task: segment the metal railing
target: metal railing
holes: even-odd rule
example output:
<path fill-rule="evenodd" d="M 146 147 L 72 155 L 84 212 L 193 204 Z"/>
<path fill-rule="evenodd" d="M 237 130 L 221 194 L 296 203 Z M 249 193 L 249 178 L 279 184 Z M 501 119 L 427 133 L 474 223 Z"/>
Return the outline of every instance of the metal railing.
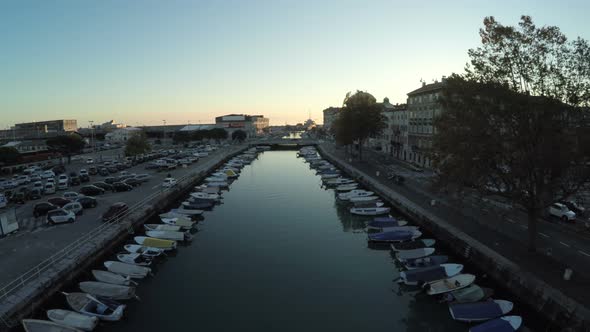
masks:
<path fill-rule="evenodd" d="M 204 171 L 196 171 L 190 172 L 178 179 L 175 186 L 161 189 L 137 202 L 126 210 L 116 215 L 109 221 L 91 230 L 55 253 L 21 275 L 5 285 L 0 290 L 0 302 L 4 301 L 9 296 L 25 286 L 27 282 L 40 277 L 41 273 L 47 271 L 55 264 L 83 246 L 89 244 L 96 246 L 110 239 L 110 237 L 100 237 L 108 231 L 112 229 L 133 226 L 130 224 L 121 223 L 121 220 L 127 217 L 145 206 L 151 201 L 166 192 L 171 192 L 177 190 L 183 183 L 192 181 L 196 176 L 204 174 L 212 167 L 219 163 L 224 159 L 239 152 L 242 148 L 236 148 L 229 152 L 226 157 L 219 160 L 208 160 L 204 165 Z M 0 319 L 9 327 L 13 327 L 8 324 L 7 320 L 0 312 Z"/>

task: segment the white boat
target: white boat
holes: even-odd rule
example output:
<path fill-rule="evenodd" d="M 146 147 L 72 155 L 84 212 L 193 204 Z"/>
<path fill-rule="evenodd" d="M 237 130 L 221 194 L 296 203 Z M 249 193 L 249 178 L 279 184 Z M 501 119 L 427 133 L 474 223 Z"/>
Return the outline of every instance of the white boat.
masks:
<path fill-rule="evenodd" d="M 153 238 L 178 241 L 183 241 L 187 239 L 187 234 L 183 232 L 163 231 L 146 231 L 146 235 Z"/>
<path fill-rule="evenodd" d="M 216 187 L 225 188 L 229 187 L 229 185 L 227 181 L 222 181 L 220 182 L 208 182 L 205 184 L 209 187 Z"/>
<path fill-rule="evenodd" d="M 163 254 L 164 253 L 164 249 L 154 247 L 150 247 L 141 245 L 133 244 L 127 244 L 123 246 L 125 250 L 130 253 L 137 253 L 147 257 L 151 257 L 154 258 L 159 256 Z"/>
<path fill-rule="evenodd" d="M 107 261 L 102 264 L 106 267 L 108 271 L 132 278 L 141 279 L 146 277 L 151 272 L 150 268 L 129 264 L 124 263 L 115 261 Z"/>
<path fill-rule="evenodd" d="M 186 215 L 180 214 L 181 213 L 177 213 L 170 211 L 163 213 L 158 216 L 162 219 L 167 218 L 165 219 L 170 219 L 182 217 L 186 218 Z"/>
<path fill-rule="evenodd" d="M 328 185 L 341 185 L 350 184 L 354 183 L 354 180 L 340 177 L 341 178 L 329 179 L 324 182 Z"/>
<path fill-rule="evenodd" d="M 475 276 L 471 274 L 461 274 L 445 279 L 425 284 L 424 288 L 426 288 L 428 295 L 434 295 L 441 294 L 453 291 L 467 287 L 472 284 L 475 280 Z"/>
<path fill-rule="evenodd" d="M 365 196 L 361 195 L 361 196 L 354 195 L 350 197 L 349 196 L 348 200 L 353 203 L 373 202 L 375 202 L 380 199 L 379 198 L 378 196 Z"/>
<path fill-rule="evenodd" d="M 201 192 L 194 192 L 190 194 L 190 197 L 198 199 L 209 200 L 213 200 L 215 201 L 220 199 L 220 197 L 218 194 Z"/>
<path fill-rule="evenodd" d="M 203 181 L 208 182 L 222 182 L 227 181 L 227 178 L 215 176 L 210 176 L 212 177 L 208 177 Z"/>
<path fill-rule="evenodd" d="M 54 322 L 45 320 L 29 319 L 23 319 L 21 322 L 25 331 L 28 332 L 78 332 L 82 331 L 82 330 L 71 327 L 58 324 Z"/>
<path fill-rule="evenodd" d="M 512 332 L 516 331 L 522 326 L 522 316 L 505 316 L 492 320 L 486 322 L 470 328 L 468 332 L 497 332 L 495 331 Z"/>
<path fill-rule="evenodd" d="M 203 210 L 193 209 L 178 208 L 176 209 L 172 209 L 170 212 L 182 215 L 198 216 L 203 214 Z"/>
<path fill-rule="evenodd" d="M 352 197 L 360 197 L 373 196 L 375 192 L 360 189 L 356 189 L 346 193 L 339 193 L 337 197 L 342 200 L 348 200 Z"/>
<path fill-rule="evenodd" d="M 147 266 L 151 265 L 152 261 L 152 259 L 148 257 L 142 256 L 141 254 L 137 253 L 120 253 L 116 255 L 116 256 L 118 260 L 124 263 L 141 266 Z"/>
<path fill-rule="evenodd" d="M 99 319 L 95 317 L 84 315 L 73 311 L 61 309 L 52 309 L 47 311 L 47 315 L 50 320 L 56 323 L 74 328 L 85 331 L 92 331 L 97 326 Z"/>
<path fill-rule="evenodd" d="M 161 218 L 161 221 L 166 224 L 179 226 L 183 229 L 188 230 L 186 229 L 190 229 L 197 223 L 184 216 L 179 216 L 181 217 L 171 218 Z"/>
<path fill-rule="evenodd" d="M 397 251 L 395 255 L 398 261 L 402 262 L 404 261 L 416 259 L 429 256 L 433 254 L 435 252 L 435 248 L 429 247 L 425 248 L 422 248 L 406 250 L 401 250 Z"/>
<path fill-rule="evenodd" d="M 357 215 L 372 215 L 370 216 L 378 215 L 387 214 L 390 212 L 390 208 L 382 207 L 373 207 L 369 208 L 352 208 L 350 209 L 350 213 Z"/>
<path fill-rule="evenodd" d="M 66 297 L 67 302 L 72 309 L 82 314 L 99 318 L 100 320 L 111 321 L 117 321 L 122 318 L 126 305 L 115 303 L 114 301 L 108 300 L 98 299 L 89 294 L 83 293 L 76 292 L 72 293 L 63 293 Z"/>
<path fill-rule="evenodd" d="M 405 271 L 400 272 L 400 281 L 408 285 L 419 285 L 426 282 L 431 282 L 455 276 L 461 272 L 464 266 L 460 264 L 441 264 L 435 266 L 424 268 Z"/>
<path fill-rule="evenodd" d="M 354 190 L 358 188 L 358 184 L 343 184 L 345 185 L 340 185 L 336 187 L 336 191 L 343 192 Z"/>
<path fill-rule="evenodd" d="M 91 272 L 97 281 L 114 284 L 123 285 L 131 285 L 132 282 L 129 276 L 125 277 L 119 274 L 114 273 L 112 272 L 100 270 L 92 270 Z"/>
<path fill-rule="evenodd" d="M 221 188 L 219 187 L 212 187 L 205 185 L 200 185 L 194 187 L 195 192 L 202 192 L 210 194 L 220 194 L 221 190 Z"/>
<path fill-rule="evenodd" d="M 134 236 L 134 241 L 138 244 L 145 246 L 150 247 L 161 249 L 166 251 L 173 250 L 177 248 L 177 242 L 172 240 L 159 239 L 145 236 L 136 236 L 135 238 Z"/>
<path fill-rule="evenodd" d="M 101 282 L 91 281 L 87 281 L 83 282 L 79 282 L 79 286 L 82 291 L 93 295 L 105 297 L 110 299 L 119 300 L 125 300 L 130 299 L 135 297 L 135 287 L 129 286 L 110 284 Z"/>
<path fill-rule="evenodd" d="M 181 227 L 181 226 L 174 225 L 160 224 L 144 224 L 144 226 L 145 230 L 150 231 L 180 231 Z"/>
<path fill-rule="evenodd" d="M 326 173 L 328 174 L 323 174 L 321 175 L 321 179 L 330 179 L 339 177 L 341 175 L 338 173 Z"/>

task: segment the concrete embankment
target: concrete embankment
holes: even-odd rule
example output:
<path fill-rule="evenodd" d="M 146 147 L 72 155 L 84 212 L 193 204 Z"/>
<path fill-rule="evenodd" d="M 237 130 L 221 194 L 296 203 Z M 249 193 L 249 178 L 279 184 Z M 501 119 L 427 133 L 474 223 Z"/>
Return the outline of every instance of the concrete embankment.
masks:
<path fill-rule="evenodd" d="M 444 220 L 409 200 L 371 176 L 357 169 L 319 146 L 318 149 L 322 156 L 378 194 L 407 217 L 432 234 L 457 255 L 479 270 L 485 271 L 490 279 L 506 288 L 519 301 L 525 304 L 554 323 L 563 331 L 590 331 L 590 310 L 586 307 L 541 280 L 531 273 L 522 269 L 516 264 Z"/>
<path fill-rule="evenodd" d="M 142 227 L 143 223 L 150 218 L 158 215 L 166 207 L 177 201 L 184 196 L 209 173 L 229 159 L 245 150 L 247 146 L 231 147 L 229 151 L 223 151 L 205 162 L 196 164 L 193 171 L 182 179 L 175 188 L 157 193 L 152 197 L 148 197 L 142 203 L 130 208 L 130 212 L 118 222 L 106 227 L 86 238 L 79 239 L 80 245 L 75 246 L 75 249 L 52 261 L 32 278 L 28 277 L 21 284 L 17 284 L 17 289 L 3 298 L 0 304 L 0 331 L 8 331 L 19 326 L 21 319 L 35 315 L 51 297 L 77 278 L 82 273 L 101 260 L 105 260 L 115 247 L 119 247 L 129 239 L 130 234 Z"/>

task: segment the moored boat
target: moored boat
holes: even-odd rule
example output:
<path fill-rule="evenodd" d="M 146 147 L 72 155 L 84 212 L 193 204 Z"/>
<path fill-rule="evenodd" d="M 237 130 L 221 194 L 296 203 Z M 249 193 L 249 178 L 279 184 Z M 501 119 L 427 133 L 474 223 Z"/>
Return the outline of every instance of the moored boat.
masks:
<path fill-rule="evenodd" d="M 391 249 L 394 251 L 406 250 L 424 248 L 431 247 L 436 243 L 436 239 L 419 239 L 412 241 L 408 242 L 396 243 L 391 245 Z"/>
<path fill-rule="evenodd" d="M 153 238 L 163 239 L 168 240 L 181 241 L 190 240 L 190 235 L 184 232 L 172 231 L 146 231 L 146 235 Z"/>
<path fill-rule="evenodd" d="M 125 250 L 130 253 L 138 253 L 144 256 L 154 258 L 159 256 L 163 254 L 165 250 L 158 248 L 145 246 L 141 245 L 131 244 L 127 244 L 123 246 Z"/>
<path fill-rule="evenodd" d="M 100 320 L 111 321 L 117 321 L 121 319 L 126 305 L 118 303 L 112 300 L 96 297 L 89 294 L 77 292 L 71 293 L 62 293 L 66 296 L 66 300 L 72 309 L 82 314 L 99 318 Z"/>
<path fill-rule="evenodd" d="M 135 287 L 130 286 L 118 285 L 100 282 L 92 281 L 87 281 L 83 282 L 79 282 L 79 286 L 82 291 L 90 294 L 104 297 L 115 300 L 126 300 L 135 297 Z"/>
<path fill-rule="evenodd" d="M 116 255 L 116 256 L 118 260 L 124 263 L 141 266 L 147 266 L 151 265 L 152 261 L 153 260 L 149 257 L 145 257 L 138 253 L 120 253 Z"/>
<path fill-rule="evenodd" d="M 174 225 L 160 224 L 144 224 L 144 228 L 149 231 L 179 231 L 181 228 L 181 226 Z"/>
<path fill-rule="evenodd" d="M 21 322 L 25 331 L 28 332 L 78 332 L 82 331 L 82 330 L 67 326 L 63 325 L 50 321 L 46 320 L 30 319 L 23 319 Z"/>
<path fill-rule="evenodd" d="M 490 298 L 494 293 L 493 289 L 481 287 L 475 284 L 471 284 L 471 285 L 465 288 L 447 293 L 444 294 L 440 302 L 448 302 L 453 304 L 462 303 L 478 302 Z"/>
<path fill-rule="evenodd" d="M 125 277 L 119 274 L 108 271 L 98 270 L 92 270 L 91 272 L 97 281 L 114 284 L 123 285 L 130 285 L 132 282 L 129 276 Z"/>
<path fill-rule="evenodd" d="M 521 327 L 522 323 L 522 316 L 505 316 L 498 318 L 494 319 L 470 328 L 469 332 L 512 332 L 516 331 Z"/>
<path fill-rule="evenodd" d="M 410 270 L 420 268 L 442 264 L 448 262 L 448 256 L 442 255 L 438 255 L 436 256 L 432 256 L 420 258 L 412 260 L 407 260 L 403 262 L 404 267 Z"/>
<path fill-rule="evenodd" d="M 386 207 L 378 207 L 362 208 L 364 207 L 354 208 L 354 207 L 350 209 L 350 213 L 358 215 L 375 215 L 386 214 L 390 212 L 390 208 Z"/>
<path fill-rule="evenodd" d="M 136 265 L 128 264 L 116 261 L 107 261 L 102 264 L 107 268 L 108 271 L 125 276 L 132 278 L 141 279 L 146 277 L 151 272 L 151 268 Z"/>
<path fill-rule="evenodd" d="M 449 305 L 449 310 L 452 318 L 455 320 L 467 322 L 475 322 L 484 321 L 497 318 L 510 312 L 513 308 L 513 303 L 505 300 L 494 300 L 490 301 L 486 301 L 469 303 L 455 304 Z"/>
<path fill-rule="evenodd" d="M 460 289 L 467 287 L 472 284 L 475 280 L 475 276 L 471 274 L 460 274 L 455 276 L 441 280 L 429 283 L 426 283 L 424 287 L 428 295 L 434 295 L 441 294 L 452 291 Z"/>
<path fill-rule="evenodd" d="M 368 242 L 379 242 L 388 243 L 395 242 L 410 241 L 415 239 L 421 236 L 421 232 L 417 231 L 389 231 L 391 232 L 373 233 L 368 234 Z"/>
<path fill-rule="evenodd" d="M 166 250 L 171 250 L 176 249 L 177 245 L 176 241 L 170 240 L 160 239 L 151 237 L 139 236 L 135 236 L 134 239 L 136 243 L 142 245 L 155 248 Z"/>
<path fill-rule="evenodd" d="M 448 278 L 456 275 L 460 273 L 463 269 L 463 265 L 459 264 L 442 264 L 435 266 L 412 270 L 404 271 L 400 272 L 400 281 L 408 285 L 419 285 L 427 282 L 431 282 Z"/>
<path fill-rule="evenodd" d="M 426 257 L 431 255 L 435 252 L 435 248 L 429 247 L 425 248 L 422 248 L 405 250 L 401 250 L 397 251 L 395 255 L 397 260 L 401 262 L 409 260 L 414 260 L 420 258 Z"/>
<path fill-rule="evenodd" d="M 72 311 L 68 310 L 60 309 L 52 309 L 47 311 L 47 315 L 50 320 L 56 323 L 74 328 L 85 331 L 92 331 L 97 326 L 99 319 L 96 317 L 89 316 Z"/>

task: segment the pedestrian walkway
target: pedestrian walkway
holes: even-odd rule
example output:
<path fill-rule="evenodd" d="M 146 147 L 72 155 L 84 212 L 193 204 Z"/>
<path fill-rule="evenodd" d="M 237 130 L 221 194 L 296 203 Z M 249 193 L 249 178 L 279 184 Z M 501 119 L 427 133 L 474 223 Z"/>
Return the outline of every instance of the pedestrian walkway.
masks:
<path fill-rule="evenodd" d="M 441 199 L 440 194 L 433 192 L 423 175 L 416 179 L 410 176 L 406 176 L 406 181 L 402 186 L 386 179 L 387 172 L 391 170 L 390 166 L 382 161 L 378 163 L 369 152 L 365 152 L 366 161 L 350 160 L 345 154 L 343 149 L 336 149 L 332 144 L 323 144 L 322 147 L 340 159 L 349 161 L 350 165 L 363 172 L 408 200 L 457 228 L 507 258 L 546 283 L 561 291 L 568 296 L 585 305 L 590 306 L 590 257 L 583 254 L 590 252 L 574 248 L 564 239 L 557 239 L 556 236 L 539 237 L 539 251 L 535 253 L 529 252 L 527 246 L 527 234 L 526 224 L 518 223 L 512 219 L 504 220 L 497 210 L 491 210 L 480 202 L 479 208 L 461 199 Z M 566 268 L 572 268 L 574 272 L 573 278 L 569 281 L 563 280 L 563 275 Z M 399 166 L 399 171 L 403 173 L 403 166 Z M 436 204 L 431 204 L 434 199 Z"/>

